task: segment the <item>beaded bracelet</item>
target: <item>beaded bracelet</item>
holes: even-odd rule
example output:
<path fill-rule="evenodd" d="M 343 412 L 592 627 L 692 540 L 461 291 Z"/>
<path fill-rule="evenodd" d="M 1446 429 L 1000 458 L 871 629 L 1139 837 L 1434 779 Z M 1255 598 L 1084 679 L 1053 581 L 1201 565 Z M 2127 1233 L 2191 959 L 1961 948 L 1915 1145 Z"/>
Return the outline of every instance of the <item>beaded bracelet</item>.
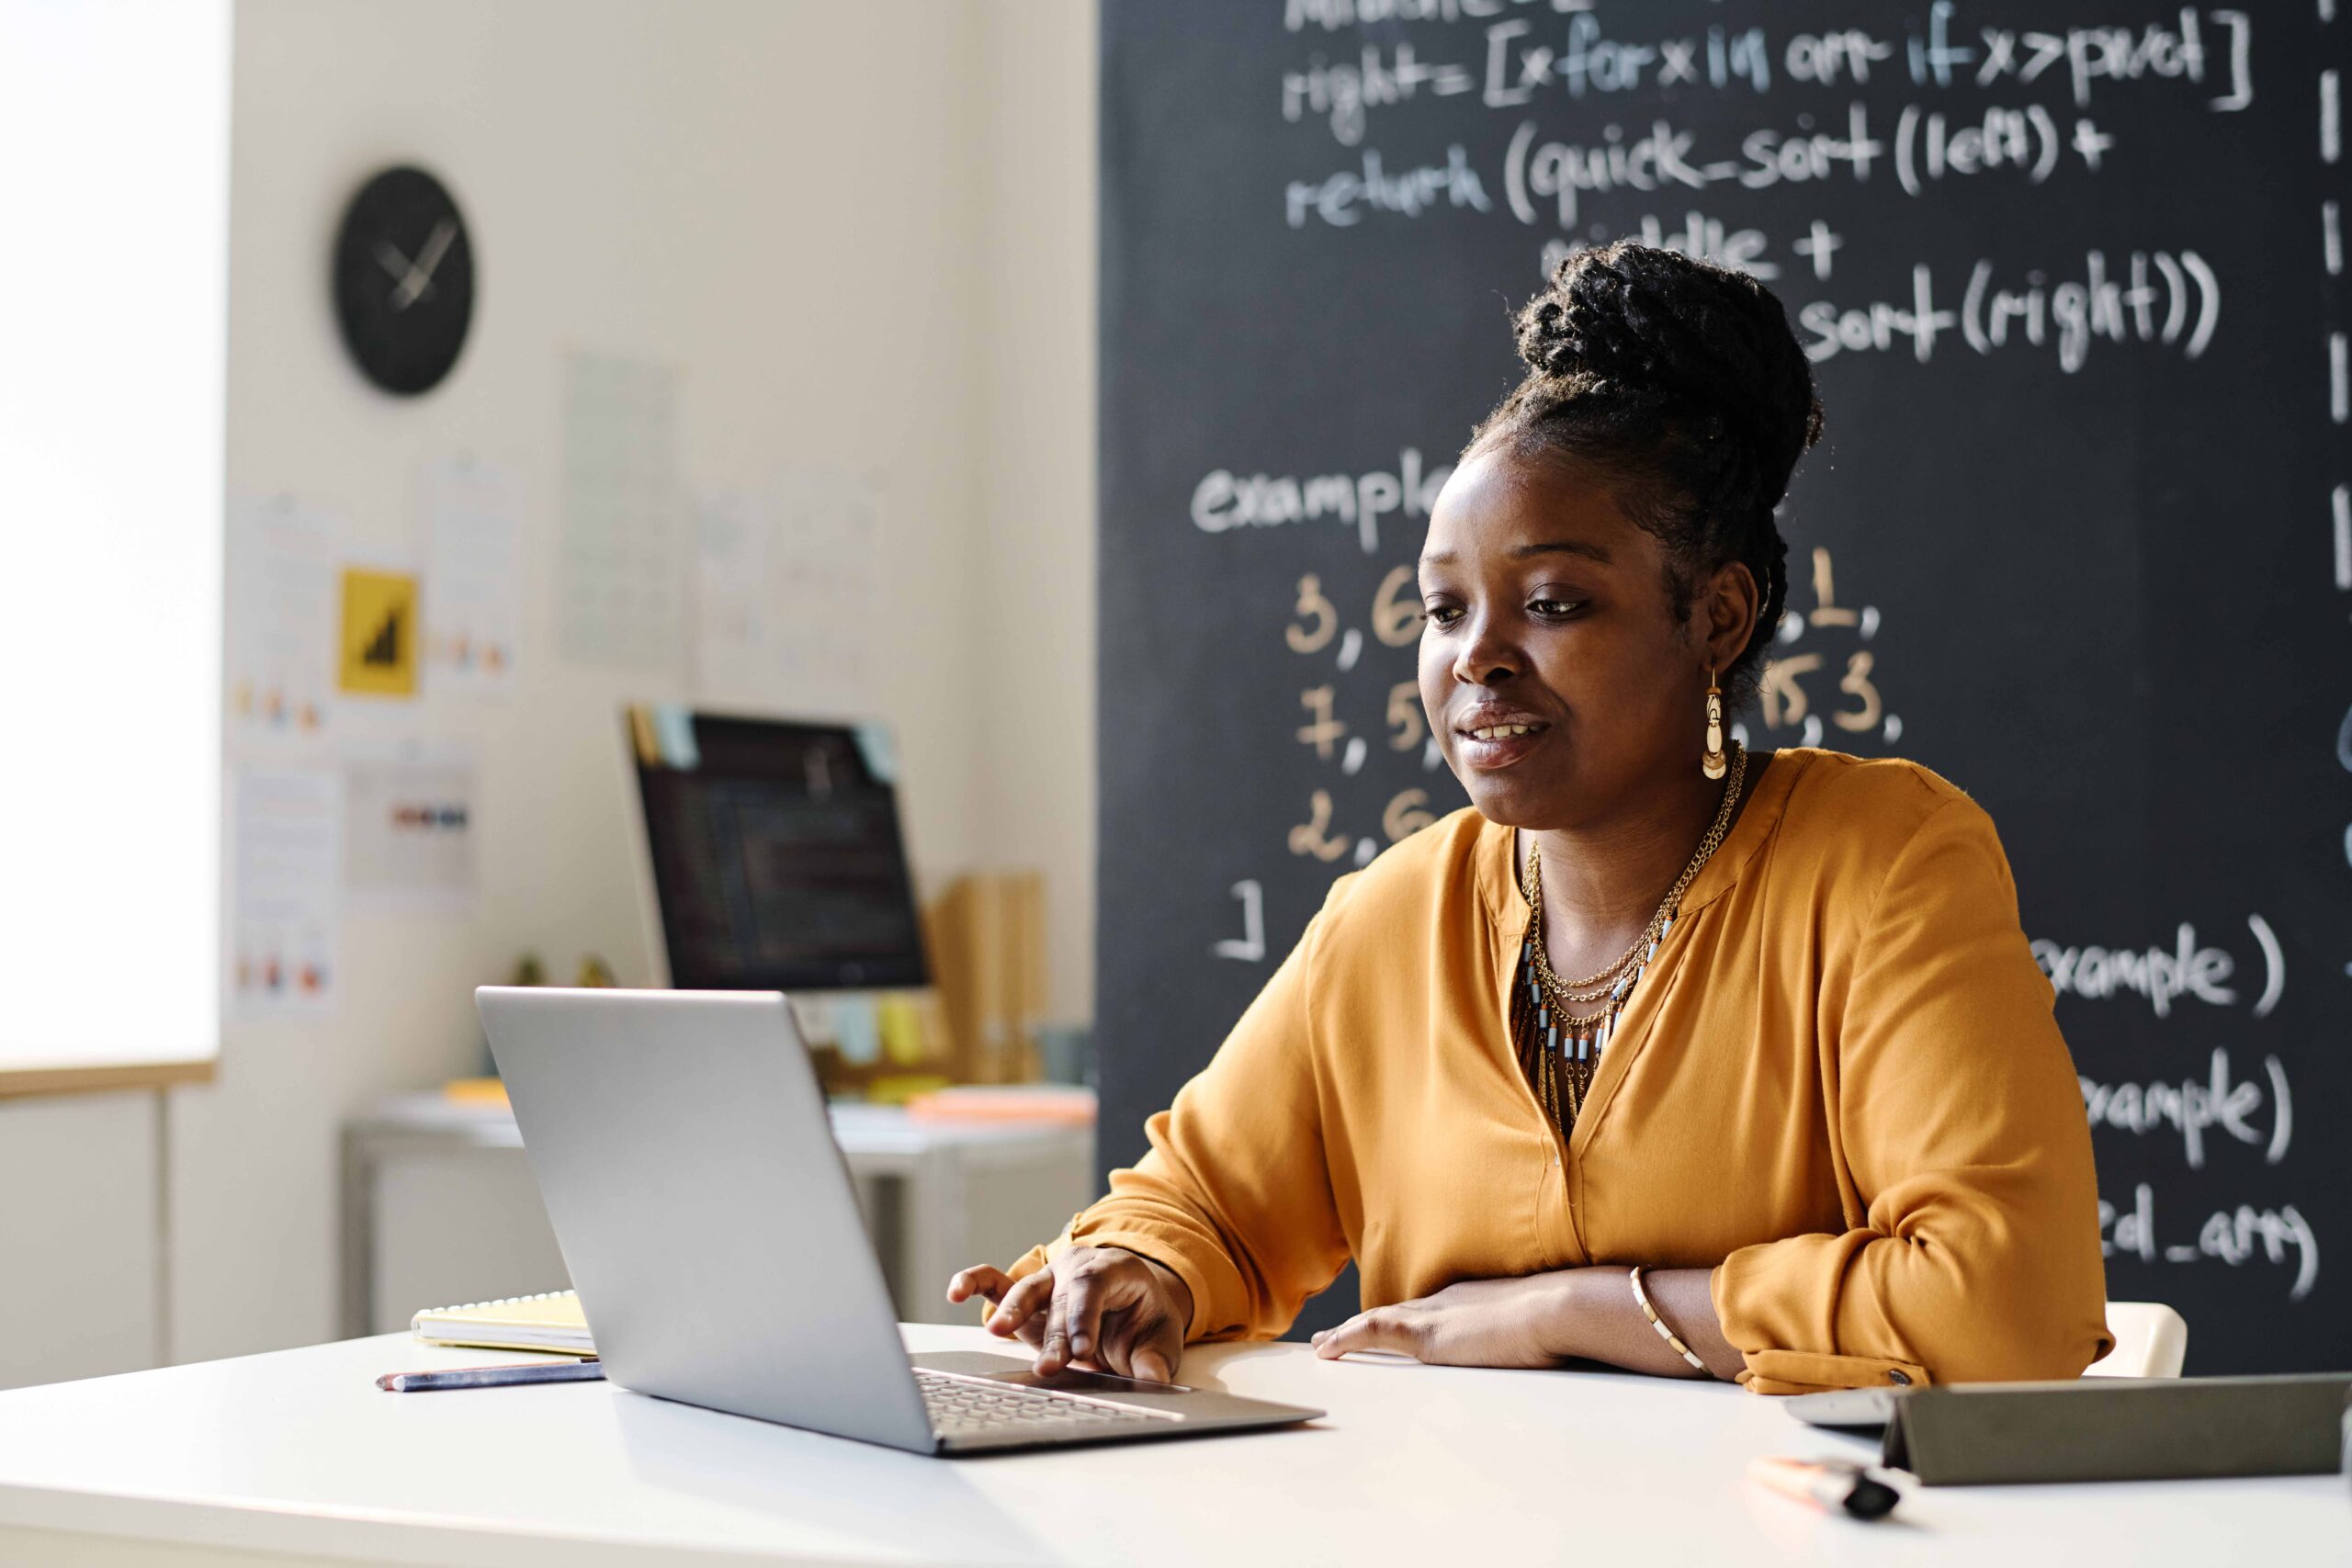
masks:
<path fill-rule="evenodd" d="M 1662 1320 L 1655 1309 L 1642 1282 L 1643 1267 L 1633 1267 L 1629 1275 L 1632 1291 L 1639 1307 L 1650 1325 L 1666 1342 L 1692 1368 L 1704 1375 L 1713 1376 L 1706 1365 Z"/>

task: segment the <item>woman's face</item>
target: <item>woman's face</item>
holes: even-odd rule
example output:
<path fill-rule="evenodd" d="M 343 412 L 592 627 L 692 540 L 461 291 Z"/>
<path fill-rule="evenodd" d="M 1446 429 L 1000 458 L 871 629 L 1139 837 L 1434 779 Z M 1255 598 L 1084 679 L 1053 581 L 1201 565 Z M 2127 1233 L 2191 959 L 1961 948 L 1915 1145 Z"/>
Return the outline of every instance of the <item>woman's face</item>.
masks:
<path fill-rule="evenodd" d="M 1687 619 L 1670 601 L 1663 546 L 1624 516 L 1607 490 L 1568 462 L 1487 449 L 1464 459 L 1444 487 L 1433 509 L 1418 577 L 1427 618 L 1420 645 L 1419 684 L 1431 731 L 1476 807 L 1493 822 L 1526 829 L 1568 829 L 1609 821 L 1645 805 L 1662 784 L 1700 778 L 1708 669 L 1744 645 L 1756 612 L 1753 577 L 1743 565 L 1727 566 L 1701 586 L 1697 606 Z"/>

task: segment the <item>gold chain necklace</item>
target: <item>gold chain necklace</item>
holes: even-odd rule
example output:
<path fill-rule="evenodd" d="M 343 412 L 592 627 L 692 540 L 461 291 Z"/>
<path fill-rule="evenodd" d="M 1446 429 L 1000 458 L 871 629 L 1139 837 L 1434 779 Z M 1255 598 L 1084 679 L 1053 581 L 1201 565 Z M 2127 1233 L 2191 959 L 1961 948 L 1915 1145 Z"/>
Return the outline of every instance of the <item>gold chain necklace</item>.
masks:
<path fill-rule="evenodd" d="M 1725 836 L 1744 777 L 1746 750 L 1736 743 L 1731 768 L 1722 802 L 1711 828 L 1641 933 L 1618 959 L 1590 977 L 1565 983 L 1553 969 L 1541 936 L 1543 925 L 1540 851 L 1531 845 L 1525 891 L 1532 908 L 1530 934 L 1535 972 L 1544 988 L 1563 1013 L 1563 1021 L 1572 1028 L 1595 1024 L 1619 1007 L 1611 1005 L 1586 1016 L 1569 1014 L 1570 1007 L 1603 998 L 1619 1005 L 1630 986 L 1624 972 L 1646 962 L 1679 907 L 1679 898 Z"/>
<path fill-rule="evenodd" d="M 1546 1112 L 1566 1135 L 1579 1111 L 1597 1064 L 1631 992 L 1678 915 L 1680 897 L 1724 838 L 1740 795 L 1746 763 L 1746 748 L 1735 745 L 1724 795 L 1712 826 L 1639 937 L 1618 959 L 1592 976 L 1564 983 L 1551 967 L 1544 939 L 1540 852 L 1532 845 L 1520 886 L 1531 908 L 1521 987 L 1517 986 L 1511 1027 L 1521 1062 Z M 1574 1010 L 1597 999 L 1603 1005 L 1587 1013 Z"/>

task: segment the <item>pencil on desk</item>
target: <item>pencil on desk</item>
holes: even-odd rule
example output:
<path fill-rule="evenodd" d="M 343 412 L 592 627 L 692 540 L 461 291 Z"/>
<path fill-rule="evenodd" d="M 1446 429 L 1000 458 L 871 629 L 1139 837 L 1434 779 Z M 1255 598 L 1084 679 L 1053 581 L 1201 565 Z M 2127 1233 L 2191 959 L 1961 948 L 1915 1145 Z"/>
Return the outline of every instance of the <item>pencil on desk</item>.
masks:
<path fill-rule="evenodd" d="M 376 1380 L 378 1388 L 393 1393 L 424 1392 L 541 1383 L 601 1380 L 604 1376 L 599 1359 L 592 1359 L 518 1364 L 503 1364 L 475 1368 L 386 1374 Z"/>

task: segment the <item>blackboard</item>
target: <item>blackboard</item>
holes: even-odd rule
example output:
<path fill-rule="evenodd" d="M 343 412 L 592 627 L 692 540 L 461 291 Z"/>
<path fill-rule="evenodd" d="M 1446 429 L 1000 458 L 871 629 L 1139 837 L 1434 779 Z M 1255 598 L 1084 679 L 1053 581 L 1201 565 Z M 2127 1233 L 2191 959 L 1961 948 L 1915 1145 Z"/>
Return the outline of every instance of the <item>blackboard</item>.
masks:
<path fill-rule="evenodd" d="M 1632 234 L 1748 267 L 1771 282 L 1815 359 L 1829 429 L 1784 503 L 1791 604 L 1748 740 L 1913 757 L 1967 788 L 1999 825 L 2094 1120 L 2111 1299 L 2170 1302 L 2188 1318 L 2190 1371 L 2245 1373 L 2352 1364 L 2352 554 L 2338 102 L 2351 23 L 2327 0 L 2235 8 L 2099 0 L 1989 5 L 1664 0 L 1105 0 L 1102 28 L 1101 829 L 1098 1000 L 1106 1170 L 1142 1152 L 1142 1124 L 1210 1055 L 1340 874 L 1464 795 L 1423 745 L 1413 678 L 1412 573 L 1427 505 L 1474 422 L 1519 375 L 1506 321 L 1567 247 Z M 1353 1310 L 1347 1281 L 1309 1306 L 1317 1323 Z"/>

